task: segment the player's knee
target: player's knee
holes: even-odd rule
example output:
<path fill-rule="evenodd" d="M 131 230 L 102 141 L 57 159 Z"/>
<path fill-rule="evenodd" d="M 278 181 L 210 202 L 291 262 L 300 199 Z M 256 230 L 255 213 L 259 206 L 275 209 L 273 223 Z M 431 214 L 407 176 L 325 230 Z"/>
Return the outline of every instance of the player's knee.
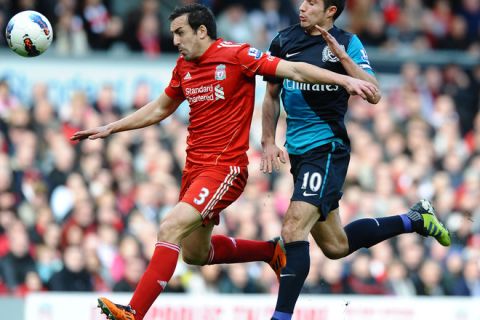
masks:
<path fill-rule="evenodd" d="M 295 219 L 297 218 L 291 216 L 285 220 L 282 226 L 281 236 L 285 243 L 296 241 L 300 241 L 304 240 L 308 238 L 309 231 L 302 227 L 302 224 L 300 223 L 300 219 Z"/>
<path fill-rule="evenodd" d="M 182 254 L 183 261 L 187 264 L 192 265 L 196 265 L 201 266 L 206 264 L 206 259 L 207 261 L 206 255 L 198 254 L 200 253 L 195 253 L 187 252 L 183 251 Z"/>
<path fill-rule="evenodd" d="M 293 232 L 292 232 L 293 230 L 294 229 L 289 226 L 284 224 L 282 227 L 281 234 L 281 238 L 282 236 L 283 241 L 287 242 L 287 243 L 292 241 Z"/>
<path fill-rule="evenodd" d="M 348 245 L 348 241 L 334 241 L 323 245 L 322 250 L 326 257 L 334 260 L 342 258 L 348 255 L 349 248 Z"/>
<path fill-rule="evenodd" d="M 178 243 L 181 238 L 181 237 L 183 230 L 182 226 L 178 224 L 175 220 L 176 219 L 166 219 L 161 222 L 157 236 L 158 241 L 162 241 L 172 243 Z"/>
<path fill-rule="evenodd" d="M 282 228 L 281 234 L 282 238 L 285 243 L 289 243 L 295 241 L 300 241 L 306 239 L 308 235 L 308 232 L 301 230 L 296 226 L 291 224 L 284 224 Z"/>

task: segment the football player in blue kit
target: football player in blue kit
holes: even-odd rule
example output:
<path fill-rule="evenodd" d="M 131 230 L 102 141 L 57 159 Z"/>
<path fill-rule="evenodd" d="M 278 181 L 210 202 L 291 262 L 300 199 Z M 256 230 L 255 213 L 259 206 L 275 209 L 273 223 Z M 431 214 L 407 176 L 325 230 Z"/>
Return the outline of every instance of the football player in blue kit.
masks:
<path fill-rule="evenodd" d="M 339 204 L 350 158 L 349 140 L 344 120 L 348 105 L 349 95 L 341 86 L 301 83 L 285 79 L 265 78 L 268 82 L 263 104 L 262 125 L 262 141 L 263 151 L 261 170 L 267 174 L 286 161 L 284 153 L 275 143 L 275 133 L 280 110 L 280 95 L 287 115 L 286 149 L 289 155 L 294 183 L 294 190 L 289 207 L 284 218 L 281 234 L 284 242 L 287 256 L 287 266 L 282 270 L 276 308 L 272 320 L 291 320 L 295 305 L 310 267 L 308 234 L 311 233 L 316 243 L 328 258 L 337 259 L 344 257 L 361 248 L 368 248 L 391 237 L 405 233 L 416 232 L 423 236 L 433 236 L 442 246 L 450 246 L 450 233 L 437 219 L 430 201 L 422 200 L 412 206 L 407 213 L 398 215 L 372 219 L 359 219 L 343 227 L 339 214 Z M 307 62 L 326 69 L 370 82 L 379 87 L 364 47 L 357 36 L 334 26 L 334 22 L 344 9 L 345 0 L 304 0 L 299 7 L 300 23 L 282 30 L 273 40 L 270 47 L 271 54 L 287 60 Z M 382 98 L 378 95 L 366 97 L 369 103 L 376 104 Z"/>

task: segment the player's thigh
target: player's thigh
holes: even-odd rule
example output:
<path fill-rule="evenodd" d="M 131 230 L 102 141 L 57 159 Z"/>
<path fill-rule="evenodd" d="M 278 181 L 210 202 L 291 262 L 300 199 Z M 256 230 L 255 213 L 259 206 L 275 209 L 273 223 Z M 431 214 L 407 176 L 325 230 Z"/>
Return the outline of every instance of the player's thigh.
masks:
<path fill-rule="evenodd" d="M 244 190 L 248 175 L 247 167 L 229 166 L 203 166 L 191 169 L 182 182 L 182 188 L 180 194 L 180 201 L 189 204 L 198 211 L 205 225 L 212 221 L 216 224 L 218 224 L 220 212 L 236 200 Z"/>
<path fill-rule="evenodd" d="M 282 236 L 283 240 L 287 243 L 295 241 L 307 241 L 309 233 L 314 224 L 318 221 L 320 215 L 317 207 L 309 203 L 300 201 L 292 201 L 284 217 L 282 227 Z"/>
<path fill-rule="evenodd" d="M 311 230 L 311 233 L 315 241 L 327 257 L 334 259 L 337 259 L 346 256 L 348 253 L 348 240 L 339 215 L 339 209 L 337 208 L 329 213 L 325 221 L 317 221 Z"/>
<path fill-rule="evenodd" d="M 212 230 L 214 226 L 213 222 L 198 228 L 182 240 L 181 246 L 183 259 L 186 263 L 196 265 L 204 265 L 208 260 L 208 255 L 210 251 Z"/>
<path fill-rule="evenodd" d="M 327 219 L 328 213 L 338 208 L 340 200 L 343 194 L 342 190 L 345 179 L 350 157 L 348 149 L 343 145 L 333 142 L 313 149 L 301 155 L 290 155 L 291 166 L 291 170 L 294 180 L 294 191 L 291 200 L 308 203 L 318 208 L 319 220 L 323 221 Z"/>

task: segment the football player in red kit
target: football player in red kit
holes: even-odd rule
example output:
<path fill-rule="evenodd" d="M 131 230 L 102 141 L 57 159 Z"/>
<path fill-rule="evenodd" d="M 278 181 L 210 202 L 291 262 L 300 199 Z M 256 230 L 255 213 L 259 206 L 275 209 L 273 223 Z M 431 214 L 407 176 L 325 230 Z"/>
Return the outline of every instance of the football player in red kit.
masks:
<path fill-rule="evenodd" d="M 370 83 L 335 73 L 304 63 L 290 62 L 275 58 L 245 44 L 237 44 L 217 39 L 215 19 L 210 10 L 198 3 L 175 9 L 170 18 L 174 44 L 178 49 L 180 54 L 169 85 L 159 97 L 125 118 L 104 126 L 77 132 L 72 136 L 72 140 L 105 138 L 117 132 L 141 128 L 158 123 L 173 113 L 183 100 L 188 100 L 190 107 L 190 123 L 188 127 L 187 156 L 178 203 L 160 223 L 156 247 L 147 269 L 139 283 L 128 306 L 117 305 L 105 298 L 99 298 L 99 307 L 112 320 L 139 320 L 143 318 L 157 297 L 164 289 L 174 272 L 181 248 L 184 262 L 197 265 L 258 261 L 269 262 L 278 275 L 285 262 L 285 257 L 279 241 L 258 241 L 235 239 L 220 235 L 211 236 L 214 225 L 218 223 L 219 213 L 238 198 L 246 185 L 248 160 L 246 153 L 249 147 L 249 132 L 254 105 L 255 85 L 255 74 L 268 75 L 310 83 L 324 83 L 342 85 L 350 94 L 357 94 L 365 98 L 377 95 L 378 89 Z"/>

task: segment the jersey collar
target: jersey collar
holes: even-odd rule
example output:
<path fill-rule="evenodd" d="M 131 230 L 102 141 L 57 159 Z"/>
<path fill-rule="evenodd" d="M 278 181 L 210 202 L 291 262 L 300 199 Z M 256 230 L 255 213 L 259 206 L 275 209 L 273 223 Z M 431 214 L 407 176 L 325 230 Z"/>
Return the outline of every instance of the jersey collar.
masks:
<path fill-rule="evenodd" d="M 223 40 L 222 38 L 219 38 L 209 46 L 205 52 L 198 58 L 194 61 L 197 63 L 200 63 L 207 59 L 215 50 L 217 47 Z"/>

